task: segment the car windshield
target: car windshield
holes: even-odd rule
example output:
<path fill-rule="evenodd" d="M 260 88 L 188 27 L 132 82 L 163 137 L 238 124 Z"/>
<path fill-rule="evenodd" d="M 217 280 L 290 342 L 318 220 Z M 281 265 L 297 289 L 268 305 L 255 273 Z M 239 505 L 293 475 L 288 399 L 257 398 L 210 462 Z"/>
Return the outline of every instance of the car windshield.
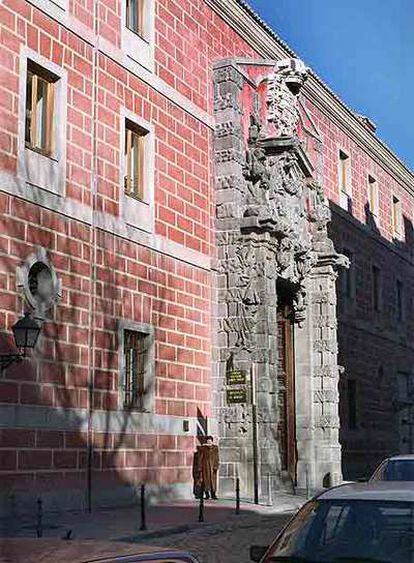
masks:
<path fill-rule="evenodd" d="M 414 562 L 414 502 L 348 500 L 316 500 L 307 504 L 289 524 L 285 530 L 270 548 L 265 559 L 266 563 L 281 561 L 299 561 L 315 563 L 356 561 L 365 562 L 389 562 L 410 563 Z"/>
<path fill-rule="evenodd" d="M 383 476 L 383 480 L 390 481 L 414 481 L 414 461 L 406 460 L 390 460 L 385 467 Z"/>

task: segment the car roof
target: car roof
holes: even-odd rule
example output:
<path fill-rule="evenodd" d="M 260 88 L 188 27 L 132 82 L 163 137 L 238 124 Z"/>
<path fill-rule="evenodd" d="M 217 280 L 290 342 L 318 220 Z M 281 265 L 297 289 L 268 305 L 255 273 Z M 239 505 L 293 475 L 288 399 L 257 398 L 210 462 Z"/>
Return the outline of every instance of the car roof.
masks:
<path fill-rule="evenodd" d="M 414 454 L 400 454 L 392 456 L 391 456 L 385 461 L 401 461 L 399 460 L 408 461 L 414 461 Z"/>
<path fill-rule="evenodd" d="M 405 481 L 375 481 L 375 482 L 347 484 L 332 488 L 320 494 L 317 498 L 319 500 L 367 500 L 390 501 L 401 501 L 414 502 L 414 483 Z"/>
<path fill-rule="evenodd" d="M 151 560 L 158 556 L 169 560 L 181 557 L 186 557 L 188 561 L 198 561 L 194 559 L 190 559 L 191 555 L 186 552 L 155 546 L 151 546 L 134 543 L 88 540 L 63 540 L 48 538 L 15 538 L 11 539 L 2 539 L 0 543 L 0 563 L 55 563 L 59 561 L 66 563 L 84 563 L 92 561 L 99 561 L 103 562 L 119 557 L 126 557 L 125 562 L 129 561 L 128 556 L 138 556 L 151 555 Z"/>

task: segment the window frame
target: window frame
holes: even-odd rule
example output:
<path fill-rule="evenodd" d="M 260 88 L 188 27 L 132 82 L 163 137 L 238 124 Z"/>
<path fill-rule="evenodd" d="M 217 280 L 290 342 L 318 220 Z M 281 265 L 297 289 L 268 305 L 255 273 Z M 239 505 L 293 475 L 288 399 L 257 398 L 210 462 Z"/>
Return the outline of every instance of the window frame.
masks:
<path fill-rule="evenodd" d="M 120 162 L 119 177 L 120 199 L 120 214 L 126 225 L 147 233 L 153 233 L 155 217 L 154 208 L 154 193 L 155 171 L 154 165 L 155 157 L 155 144 L 154 127 L 145 120 L 125 108 L 121 108 L 120 117 L 121 122 L 120 135 Z M 143 198 L 139 199 L 125 193 L 126 160 L 125 156 L 126 152 L 126 124 L 129 122 L 135 129 L 145 132 L 144 141 L 144 156 L 143 179 L 144 184 L 143 189 Z"/>
<path fill-rule="evenodd" d="M 377 179 L 372 175 L 368 173 L 368 196 L 369 210 L 371 214 L 374 218 L 377 223 L 379 219 L 379 187 Z M 372 193 L 374 188 L 374 194 Z"/>
<path fill-rule="evenodd" d="M 17 150 L 18 156 L 17 175 L 19 194 L 23 197 L 27 197 L 27 186 L 29 185 L 33 192 L 38 192 L 37 199 L 42 201 L 51 197 L 65 195 L 66 172 L 66 149 L 67 107 L 67 71 L 26 46 L 22 44 L 20 52 L 19 81 L 19 100 L 18 143 Z M 53 150 L 50 155 L 41 150 L 26 146 L 26 115 L 27 77 L 29 68 L 36 68 L 41 75 L 54 78 L 54 115 L 60 119 L 53 119 Z"/>
<path fill-rule="evenodd" d="M 136 71 L 142 72 L 142 67 L 151 72 L 154 72 L 155 68 L 155 0 L 142 0 L 141 15 L 141 31 L 135 30 L 129 26 L 128 4 L 129 0 L 121 0 L 122 22 L 121 48 L 125 56 L 125 63 L 129 66 L 136 67 Z"/>
<path fill-rule="evenodd" d="M 31 76 L 31 110 L 28 109 L 28 99 L 26 94 L 26 102 L 25 143 L 25 147 L 49 157 L 54 157 L 55 145 L 55 135 L 56 133 L 54 125 L 55 109 L 55 96 L 56 82 L 60 79 L 55 75 L 48 72 L 30 59 L 28 59 L 26 77 L 26 93 L 28 88 L 29 78 Z M 32 109 L 36 106 L 40 80 L 46 84 L 46 107 L 42 110 L 45 114 L 45 141 L 44 146 L 40 146 L 35 137 L 39 136 L 36 130 L 38 122 L 38 113 L 36 109 Z M 30 110 L 31 115 L 30 118 L 29 133 L 30 141 L 27 140 L 27 114 Z"/>
<path fill-rule="evenodd" d="M 338 183 L 339 205 L 345 210 L 352 213 L 352 185 L 351 162 L 351 156 L 339 145 L 337 154 L 338 156 L 337 170 L 338 176 Z"/>
<path fill-rule="evenodd" d="M 355 379 L 347 379 L 347 421 L 349 430 L 358 430 L 358 424 L 357 391 L 357 383 Z M 351 402 L 351 396 L 354 399 Z M 350 392 L 352 388 L 352 393 Z"/>
<path fill-rule="evenodd" d="M 342 148 L 338 148 L 338 183 L 339 191 L 346 194 L 351 197 L 352 195 L 351 169 L 351 157 Z"/>
<path fill-rule="evenodd" d="M 372 305 L 373 311 L 377 313 L 381 311 L 382 307 L 382 287 L 381 270 L 376 264 L 372 264 L 371 272 L 372 276 Z"/>
<path fill-rule="evenodd" d="M 353 263 L 355 256 L 352 250 L 346 247 L 341 252 L 349 259 L 350 263 L 349 268 L 344 268 L 342 274 L 342 291 L 343 295 L 346 299 L 353 300 L 355 295 L 354 271 Z"/>
<path fill-rule="evenodd" d="M 124 157 L 125 161 L 124 174 L 124 192 L 128 197 L 132 197 L 140 201 L 145 202 L 146 189 L 145 184 L 145 172 L 146 145 L 145 138 L 150 132 L 143 129 L 126 118 L 124 127 L 125 139 L 125 144 Z M 138 185 L 128 187 L 132 179 L 132 166 L 134 169 L 134 178 L 138 177 Z M 137 164 L 131 152 L 137 147 L 137 158 L 138 162 Z M 133 142 L 134 138 L 138 144 L 133 147 Z"/>
<path fill-rule="evenodd" d="M 403 233 L 402 205 L 401 199 L 394 194 L 392 194 L 391 199 L 391 221 L 392 233 L 395 238 L 401 238 Z"/>
<path fill-rule="evenodd" d="M 146 367 L 149 345 L 148 341 L 149 337 L 148 333 L 128 329 L 124 329 L 124 345 L 123 349 L 125 370 L 123 389 L 124 395 L 124 407 L 129 409 L 140 410 L 145 410 L 144 406 L 145 400 L 145 390 L 147 375 L 147 371 Z M 135 346 L 130 344 L 135 339 Z"/>
<path fill-rule="evenodd" d="M 397 322 L 404 322 L 405 315 L 404 306 L 404 284 L 401 279 L 396 279 L 396 316 Z"/>
<path fill-rule="evenodd" d="M 119 353 L 119 408 L 122 410 L 128 410 L 146 413 L 154 412 L 155 390 L 155 352 L 154 329 L 151 325 L 143 323 L 137 323 L 133 321 L 123 320 L 119 322 L 118 331 Z M 126 332 L 144 335 L 146 342 L 144 377 L 144 392 L 140 404 L 133 402 L 127 402 L 126 397 L 126 379 L 127 375 L 126 348 Z"/>
<path fill-rule="evenodd" d="M 144 20 L 146 4 L 146 0 L 123 0 L 126 2 L 125 13 L 126 13 L 125 20 L 125 24 L 128 29 L 143 39 L 145 39 L 145 29 Z M 134 1 L 137 5 L 136 14 L 136 26 L 131 24 L 130 19 L 131 5 Z"/>

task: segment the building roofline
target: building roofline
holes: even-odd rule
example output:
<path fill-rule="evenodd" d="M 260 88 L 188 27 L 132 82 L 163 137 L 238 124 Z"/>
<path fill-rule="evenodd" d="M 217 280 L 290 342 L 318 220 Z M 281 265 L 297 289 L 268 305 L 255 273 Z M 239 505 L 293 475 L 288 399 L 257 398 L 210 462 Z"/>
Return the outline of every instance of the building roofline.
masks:
<path fill-rule="evenodd" d="M 348 134 L 357 139 L 364 149 L 372 153 L 383 166 L 387 167 L 388 171 L 414 195 L 414 172 L 389 148 L 387 144 L 376 135 L 372 129 L 365 124 L 361 116 L 346 105 L 341 98 L 311 69 L 310 78 L 305 85 L 304 90 L 310 97 L 315 104 L 335 118 L 339 125 L 346 129 Z M 277 34 L 253 9 L 245 0 L 205 0 L 209 5 L 217 12 L 262 56 L 280 58 L 288 56 L 297 58 L 297 54 Z M 252 27 L 252 21 L 257 24 Z M 337 104 L 332 104 L 333 99 Z"/>

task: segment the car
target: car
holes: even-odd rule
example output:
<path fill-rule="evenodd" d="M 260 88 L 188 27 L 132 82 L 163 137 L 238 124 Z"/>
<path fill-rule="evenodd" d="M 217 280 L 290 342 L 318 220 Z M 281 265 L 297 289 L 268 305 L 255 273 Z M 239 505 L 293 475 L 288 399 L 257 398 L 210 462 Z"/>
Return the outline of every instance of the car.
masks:
<path fill-rule="evenodd" d="M 250 550 L 250 560 L 260 563 L 282 562 L 319 563 L 343 563 L 347 562 L 370 563 L 406 563 L 414 561 L 414 487 L 408 482 L 378 482 L 346 484 L 325 491 L 306 503 L 281 531 L 270 546 L 252 546 Z"/>
<path fill-rule="evenodd" d="M 407 454 L 403 455 L 397 455 L 389 457 L 381 462 L 371 477 L 369 481 L 414 481 L 414 454 Z"/>
<path fill-rule="evenodd" d="M 185 551 L 174 550 L 160 547 L 129 543 L 91 540 L 63 540 L 44 538 L 34 539 L 24 538 L 0 539 L 0 563 L 89 563 L 93 562 L 106 563 L 200 563 L 196 557 Z"/>

